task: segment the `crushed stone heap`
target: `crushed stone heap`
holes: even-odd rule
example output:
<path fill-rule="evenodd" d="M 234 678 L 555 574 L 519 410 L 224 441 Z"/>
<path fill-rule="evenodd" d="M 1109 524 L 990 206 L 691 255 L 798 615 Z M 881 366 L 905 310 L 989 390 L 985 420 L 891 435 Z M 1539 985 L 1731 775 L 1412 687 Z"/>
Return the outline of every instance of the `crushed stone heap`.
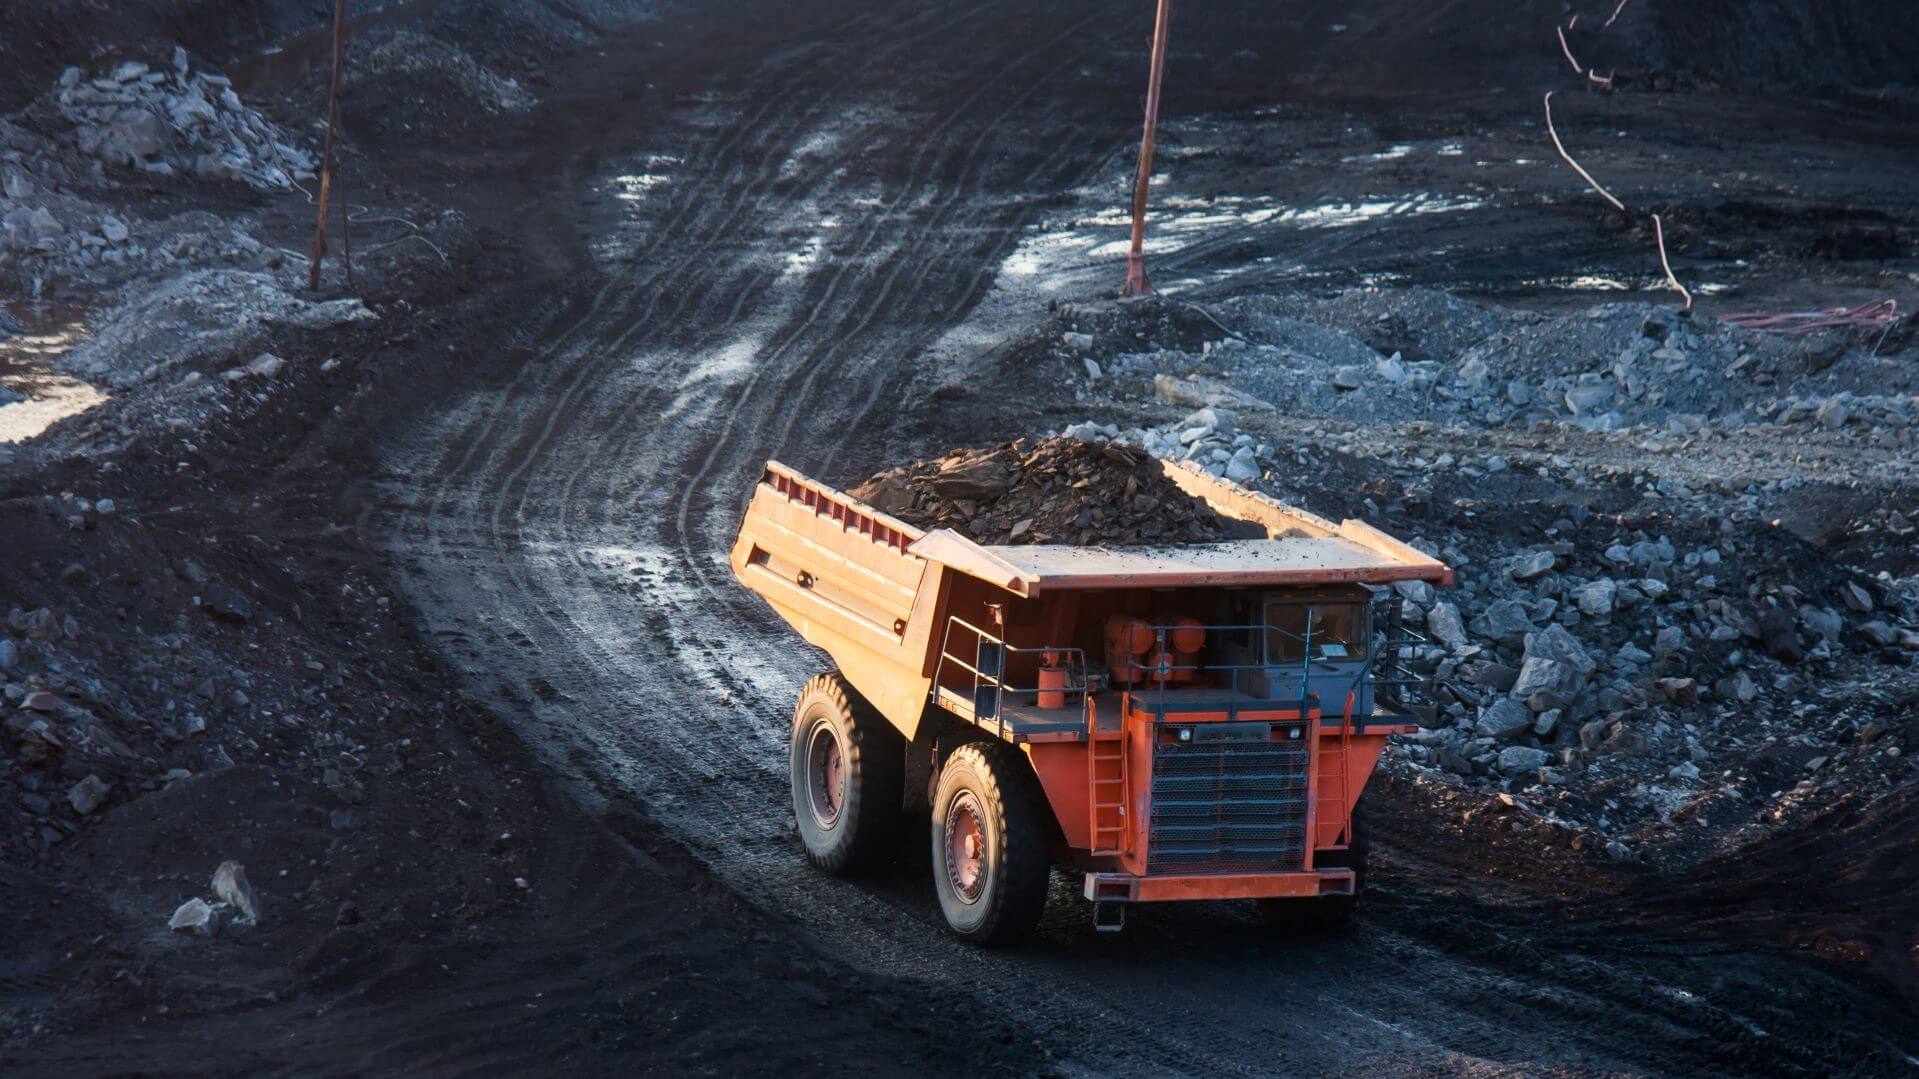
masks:
<path fill-rule="evenodd" d="M 1138 449 L 1105 442 L 1053 437 L 1038 441 L 1023 438 L 988 448 L 958 451 L 884 471 L 851 490 L 853 496 L 920 528 L 949 528 L 985 545 L 1036 543 L 1131 546 L 1210 542 L 1226 538 L 1229 522 L 1173 485 L 1149 456 Z"/>

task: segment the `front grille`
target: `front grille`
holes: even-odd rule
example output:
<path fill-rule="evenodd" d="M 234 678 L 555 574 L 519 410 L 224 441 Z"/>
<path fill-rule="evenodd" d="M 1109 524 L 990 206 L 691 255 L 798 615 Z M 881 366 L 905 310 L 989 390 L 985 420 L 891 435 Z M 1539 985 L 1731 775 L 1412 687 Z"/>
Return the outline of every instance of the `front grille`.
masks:
<path fill-rule="evenodd" d="M 1309 749 L 1305 741 L 1157 741 L 1154 751 L 1148 865 L 1150 873 L 1194 873 L 1298 870 L 1303 868 L 1308 786 Z"/>

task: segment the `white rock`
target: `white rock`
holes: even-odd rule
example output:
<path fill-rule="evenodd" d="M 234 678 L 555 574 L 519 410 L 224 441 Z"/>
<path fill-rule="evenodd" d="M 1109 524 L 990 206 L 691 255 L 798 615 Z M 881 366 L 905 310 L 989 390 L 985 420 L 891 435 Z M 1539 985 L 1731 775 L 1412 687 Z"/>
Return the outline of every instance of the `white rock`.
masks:
<path fill-rule="evenodd" d="M 236 861 L 228 860 L 222 862 L 216 870 L 211 881 L 214 893 L 225 903 L 237 910 L 246 922 L 253 923 L 259 921 L 260 911 L 258 899 L 243 866 Z"/>
<path fill-rule="evenodd" d="M 270 353 L 262 353 L 247 365 L 245 369 L 248 374 L 267 378 L 271 378 L 278 374 L 284 366 L 285 362 L 282 358 Z"/>
<path fill-rule="evenodd" d="M 173 932 L 192 933 L 204 936 L 213 936 L 218 934 L 221 924 L 220 913 L 202 899 L 195 897 L 180 905 L 169 920 L 168 926 Z"/>

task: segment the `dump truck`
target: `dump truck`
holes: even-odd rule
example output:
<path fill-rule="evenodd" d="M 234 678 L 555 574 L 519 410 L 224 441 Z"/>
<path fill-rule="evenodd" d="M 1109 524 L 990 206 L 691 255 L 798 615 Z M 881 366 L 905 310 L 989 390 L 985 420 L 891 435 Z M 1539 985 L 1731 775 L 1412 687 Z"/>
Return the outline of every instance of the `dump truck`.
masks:
<path fill-rule="evenodd" d="M 1365 877 L 1366 843 L 1358 803 L 1390 735 L 1417 729 L 1420 637 L 1404 624 L 1396 582 L 1452 583 L 1449 566 L 1359 520 L 1334 523 L 1176 462 L 1154 462 L 1178 488 L 1228 520 L 1235 530 L 1219 542 L 1173 546 L 982 545 L 950 529 L 922 530 L 773 460 L 752 490 L 730 558 L 733 574 L 837 666 L 804 685 L 791 720 L 790 769 L 796 828 L 807 860 L 831 874 L 854 874 L 898 857 L 904 829 L 929 820 L 933 886 L 946 923 L 959 938 L 988 945 L 1019 941 L 1039 924 L 1055 866 L 1080 872 L 1096 927 L 1118 930 L 1131 903 L 1187 900 L 1256 900 L 1272 922 L 1298 927 L 1348 918 Z"/>

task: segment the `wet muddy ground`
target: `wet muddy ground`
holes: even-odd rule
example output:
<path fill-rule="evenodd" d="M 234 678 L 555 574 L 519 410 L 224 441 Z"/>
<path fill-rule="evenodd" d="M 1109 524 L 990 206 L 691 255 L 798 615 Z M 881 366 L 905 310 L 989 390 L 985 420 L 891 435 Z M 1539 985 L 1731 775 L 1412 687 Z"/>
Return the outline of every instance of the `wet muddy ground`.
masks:
<path fill-rule="evenodd" d="M 165 845 L 133 818 L 191 796 L 176 785 L 123 807 L 31 873 L 63 898 L 37 911 L 0 1061 L 23 1070 L 301 1071 L 530 1069 L 897 1070 L 978 1066 L 1061 1072 L 1888 1072 L 1919 1067 L 1913 1030 L 1911 797 L 1842 806 L 1714 861 L 1650 868 L 1535 844 L 1481 802 L 1399 775 L 1376 790 L 1377 892 L 1350 936 L 1273 940 L 1234 905 L 1141 911 L 1120 937 L 1100 936 L 1063 876 L 1039 943 L 1020 953 L 978 953 L 947 940 L 914 854 L 895 873 L 852 885 L 820 878 L 796 857 L 784 770 L 794 690 L 823 664 L 727 576 L 724 559 L 742 495 L 768 456 L 848 482 L 895 463 L 1083 421 L 1088 406 L 1059 367 L 1024 362 L 1053 302 L 1103 297 L 1114 285 L 1145 20 L 1078 3 L 941 5 L 878 2 L 662 12 L 658 21 L 543 39 L 536 107 L 434 129 L 417 93 L 386 114 L 363 96 L 349 139 L 388 193 L 458 209 L 479 238 L 457 265 L 393 276 L 367 296 L 381 323 L 275 342 L 292 359 L 351 356 L 352 366 L 231 416 L 221 438 L 161 443 L 125 474 L 186 511 L 148 527 L 225 574 L 294 567 L 273 607 L 318 612 L 338 650 L 370 608 L 340 602 L 327 576 L 364 580 L 397 612 L 361 658 L 398 699 L 452 707 L 404 726 L 437 763 L 390 772 L 356 834 L 339 838 L 234 769 L 218 794 L 269 824 L 261 864 L 314 858 L 314 881 L 272 888 L 302 913 L 264 938 L 229 938 L 211 955 L 155 946 L 161 898 L 107 886 Z M 1262 291 L 1426 284 L 1549 310 L 1657 287 L 1656 255 L 1555 162 L 1534 106 L 1557 77 L 1553 37 L 1451 5 L 1415 20 L 1379 3 L 1355 14 L 1318 6 L 1281 25 L 1265 8 L 1220 4 L 1182 14 L 1170 83 L 1153 270 L 1174 304 Z M 1901 100 L 1722 92 L 1695 84 L 1674 92 L 1556 97 L 1560 132 L 1619 195 L 1678 221 L 1675 270 L 1700 288 L 1705 312 L 1915 295 L 1908 238 L 1919 203 L 1903 154 L 1916 121 Z M 63 537 L 51 515 L 11 604 L 65 603 L 108 624 L 130 597 L 62 597 Z M 92 482 L 97 464 L 33 453 L 9 480 L 15 501 Z M 510 71 L 514 46 L 468 24 L 457 38 L 471 55 Z M 169 872 L 195 873 L 245 832 L 211 829 Z M 1431 50 L 1495 24 L 1483 46 L 1442 65 Z M 124 951 L 60 958 L 95 935 Z M 343 896 L 385 915 L 341 922 Z M 1455 435 L 1383 430 L 1382 437 L 1446 443 Z M 178 808 L 186 832 L 218 807 Z M 1615 453 L 1598 437 L 1563 449 Z"/>

